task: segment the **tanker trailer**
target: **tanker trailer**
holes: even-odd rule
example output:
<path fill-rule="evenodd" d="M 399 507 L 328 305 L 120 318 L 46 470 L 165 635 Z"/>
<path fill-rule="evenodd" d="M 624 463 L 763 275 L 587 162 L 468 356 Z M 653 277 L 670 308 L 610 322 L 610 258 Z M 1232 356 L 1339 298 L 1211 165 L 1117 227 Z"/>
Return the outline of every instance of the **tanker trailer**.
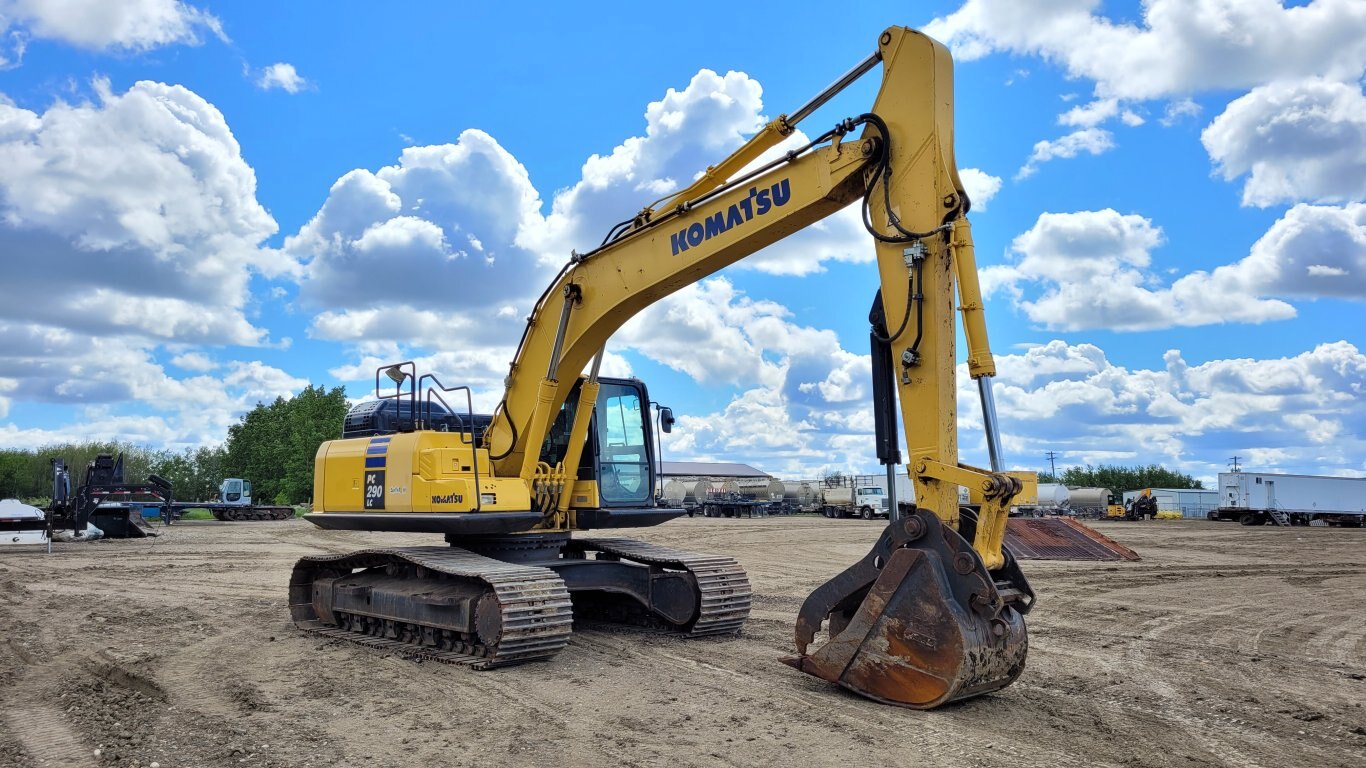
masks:
<path fill-rule="evenodd" d="M 1040 483 L 1038 489 L 1038 507 L 1041 515 L 1056 515 L 1067 514 L 1070 502 L 1070 494 L 1068 489 L 1065 485 L 1057 483 Z"/>
<path fill-rule="evenodd" d="M 784 481 L 784 503 L 791 512 L 809 512 L 814 511 L 818 508 L 817 493 L 810 483 L 803 481 Z"/>
<path fill-rule="evenodd" d="M 1077 517 L 1092 518 L 1101 518 L 1107 516 L 1108 508 L 1116 503 L 1115 494 L 1107 488 L 1068 488 L 1070 514 Z"/>
<path fill-rule="evenodd" d="M 663 485 L 662 492 L 662 499 L 665 505 L 669 507 L 680 507 L 687 508 L 688 494 L 689 489 L 688 485 L 676 479 L 671 479 Z"/>
<path fill-rule="evenodd" d="M 770 504 L 771 485 L 767 478 L 733 478 L 720 481 L 712 481 L 709 486 L 707 496 L 702 508 L 705 517 L 753 517 L 766 515 Z"/>
<path fill-rule="evenodd" d="M 782 483 L 769 477 L 746 477 L 733 480 L 744 499 L 769 503 L 781 501 L 784 495 L 785 489 Z"/>

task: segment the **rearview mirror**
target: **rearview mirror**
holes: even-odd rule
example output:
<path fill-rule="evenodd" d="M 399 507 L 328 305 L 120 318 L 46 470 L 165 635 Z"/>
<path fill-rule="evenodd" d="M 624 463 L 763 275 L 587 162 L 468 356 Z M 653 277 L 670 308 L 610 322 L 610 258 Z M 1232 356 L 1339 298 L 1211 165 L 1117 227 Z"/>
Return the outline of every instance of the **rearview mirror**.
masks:
<path fill-rule="evenodd" d="M 660 428 L 663 433 L 671 433 L 675 420 L 671 408 L 665 407 L 660 407 L 659 412 Z"/>

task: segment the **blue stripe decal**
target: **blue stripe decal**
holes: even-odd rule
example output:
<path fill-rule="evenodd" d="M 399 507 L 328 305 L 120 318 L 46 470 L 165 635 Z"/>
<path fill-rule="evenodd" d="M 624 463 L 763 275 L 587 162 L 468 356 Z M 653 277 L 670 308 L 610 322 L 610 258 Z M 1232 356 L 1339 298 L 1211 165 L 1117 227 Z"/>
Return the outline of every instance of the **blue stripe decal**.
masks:
<path fill-rule="evenodd" d="M 387 453 L 387 445 L 381 445 L 377 446 L 372 446 L 368 447 L 366 453 L 369 455 L 383 455 Z"/>
<path fill-rule="evenodd" d="M 391 439 L 390 435 L 383 437 L 374 437 L 370 438 L 370 445 L 389 443 Z"/>
<path fill-rule="evenodd" d="M 365 461 L 365 468 L 369 469 L 376 468 L 386 468 L 386 457 L 382 456 L 377 457 L 367 457 Z"/>

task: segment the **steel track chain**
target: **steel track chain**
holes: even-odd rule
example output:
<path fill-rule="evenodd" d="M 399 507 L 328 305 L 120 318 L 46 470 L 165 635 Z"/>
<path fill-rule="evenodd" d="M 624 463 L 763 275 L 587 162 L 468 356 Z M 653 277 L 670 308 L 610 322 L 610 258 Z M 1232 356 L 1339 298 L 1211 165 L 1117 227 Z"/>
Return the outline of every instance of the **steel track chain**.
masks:
<path fill-rule="evenodd" d="M 453 547 L 415 547 L 363 550 L 347 554 L 303 557 L 295 566 L 290 586 L 291 614 L 297 627 L 320 635 L 409 656 L 485 669 L 551 657 L 567 644 L 573 621 L 572 605 L 566 585 L 554 571 L 544 568 L 511 564 Z M 353 570 L 406 563 L 450 576 L 481 581 L 498 597 L 502 621 L 502 633 L 496 645 L 461 643 L 473 653 L 463 653 L 390 638 L 381 638 L 324 624 L 312 606 L 312 581 L 321 573 Z M 408 636 L 422 637 L 420 630 Z"/>
<path fill-rule="evenodd" d="M 752 601 L 752 590 L 745 571 L 733 558 L 689 552 L 626 538 L 571 539 L 568 547 L 573 550 L 602 552 L 644 564 L 685 571 L 693 575 L 699 590 L 699 615 L 681 631 L 687 638 L 739 632 L 748 616 Z"/>
<path fill-rule="evenodd" d="M 214 513 L 214 517 L 219 520 L 232 522 L 251 521 L 278 521 L 294 518 L 294 508 L 286 507 L 260 507 L 248 509 L 230 509 Z"/>

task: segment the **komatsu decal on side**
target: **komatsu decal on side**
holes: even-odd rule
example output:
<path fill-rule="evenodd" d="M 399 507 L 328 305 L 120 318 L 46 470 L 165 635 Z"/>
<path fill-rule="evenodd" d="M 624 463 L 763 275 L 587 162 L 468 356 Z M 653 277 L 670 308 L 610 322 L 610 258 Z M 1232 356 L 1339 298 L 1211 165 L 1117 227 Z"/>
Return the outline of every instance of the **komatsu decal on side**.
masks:
<path fill-rule="evenodd" d="M 758 216 L 766 215 L 775 207 L 780 207 L 788 203 L 791 198 L 789 180 L 784 178 L 767 189 L 750 188 L 748 196 L 723 211 L 719 211 L 705 218 L 703 222 L 696 223 L 670 236 L 672 255 L 676 255 L 703 242 L 728 231 L 733 227 L 741 225 Z"/>
<path fill-rule="evenodd" d="M 435 495 L 431 496 L 431 504 L 456 504 L 463 503 L 463 494 L 448 494 L 446 495 Z"/>

